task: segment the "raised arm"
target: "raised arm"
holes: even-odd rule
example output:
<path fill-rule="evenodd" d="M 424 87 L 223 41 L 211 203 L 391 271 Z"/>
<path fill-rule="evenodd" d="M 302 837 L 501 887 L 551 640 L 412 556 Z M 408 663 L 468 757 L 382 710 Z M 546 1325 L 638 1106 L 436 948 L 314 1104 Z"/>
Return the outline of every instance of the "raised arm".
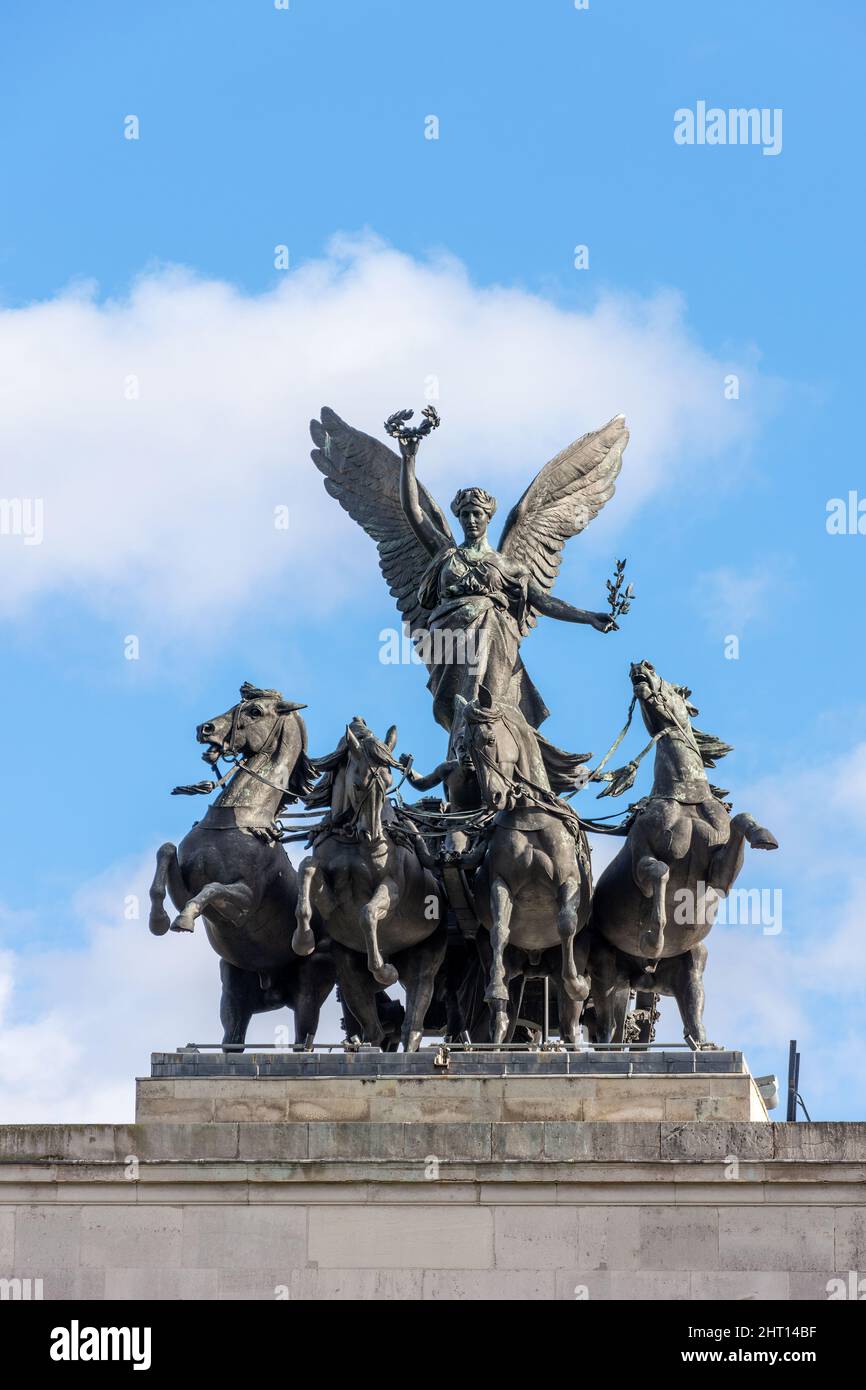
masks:
<path fill-rule="evenodd" d="M 419 442 L 416 438 L 407 441 L 399 440 L 402 459 L 400 482 L 400 500 L 406 518 L 416 537 L 430 554 L 434 555 L 447 543 L 447 539 L 425 513 L 421 506 L 415 468 L 415 457 Z"/>
<path fill-rule="evenodd" d="M 401 456 L 399 494 L 402 511 L 415 537 L 429 554 L 434 555 L 450 541 L 446 522 L 440 528 L 430 516 L 430 508 L 422 505 L 415 470 L 416 454 L 421 441 L 440 424 L 440 418 L 435 408 L 429 405 L 422 410 L 422 420 L 420 425 L 412 427 L 409 423 L 414 411 L 407 409 L 397 411 L 386 420 L 384 429 L 399 445 Z M 429 504 L 430 500 L 425 492 L 425 499 Z"/>
<path fill-rule="evenodd" d="M 608 632 L 618 630 L 618 625 L 609 614 L 579 609 L 547 592 L 534 581 L 530 581 L 527 587 L 527 601 L 540 614 L 564 621 L 589 625 L 601 632 Z"/>

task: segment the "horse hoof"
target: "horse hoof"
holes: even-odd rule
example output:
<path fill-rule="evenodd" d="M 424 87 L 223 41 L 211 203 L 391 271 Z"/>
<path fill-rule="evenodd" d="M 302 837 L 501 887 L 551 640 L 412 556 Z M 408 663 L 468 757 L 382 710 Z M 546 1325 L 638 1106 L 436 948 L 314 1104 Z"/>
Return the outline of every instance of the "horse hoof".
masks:
<path fill-rule="evenodd" d="M 397 984 L 399 976 L 396 970 L 392 965 L 386 963 L 379 968 L 371 971 L 373 977 L 378 983 L 384 987 L 388 987 Z"/>
<path fill-rule="evenodd" d="M 307 928 L 303 928 L 299 926 L 295 931 L 292 938 L 292 949 L 295 954 L 299 956 L 309 956 L 315 949 L 315 938 L 311 929 Z"/>
<path fill-rule="evenodd" d="M 152 908 L 149 917 L 149 928 L 152 934 L 159 936 L 164 935 L 169 929 L 171 924 L 167 913 L 161 908 Z"/>
<path fill-rule="evenodd" d="M 171 925 L 171 930 L 178 932 L 187 932 L 192 933 L 194 929 L 194 924 L 180 914 Z"/>
<path fill-rule="evenodd" d="M 419 1030 L 414 1030 L 409 1033 L 403 1042 L 403 1047 L 405 1052 L 415 1052 L 419 1050 L 422 1041 L 423 1033 Z"/>
<path fill-rule="evenodd" d="M 750 844 L 753 849 L 773 850 L 778 848 L 778 842 L 774 835 L 764 827 L 759 827 L 752 837 Z"/>

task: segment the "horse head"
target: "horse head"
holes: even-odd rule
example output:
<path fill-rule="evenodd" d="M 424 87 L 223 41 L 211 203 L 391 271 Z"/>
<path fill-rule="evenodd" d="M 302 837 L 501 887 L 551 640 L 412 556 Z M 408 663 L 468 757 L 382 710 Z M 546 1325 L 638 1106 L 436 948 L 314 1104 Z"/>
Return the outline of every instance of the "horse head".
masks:
<path fill-rule="evenodd" d="M 629 673 L 634 694 L 640 706 L 642 715 L 648 731 L 654 735 L 666 730 L 676 728 L 685 734 L 691 730 L 690 717 L 698 714 L 698 710 L 690 700 L 691 692 L 687 687 L 674 685 L 661 677 L 649 661 L 640 661 L 631 665 Z"/>
<path fill-rule="evenodd" d="M 360 837 L 371 842 L 375 848 L 386 844 L 383 829 L 383 815 L 387 794 L 392 782 L 392 770 L 398 766 L 392 754 L 397 742 L 397 727 L 391 726 L 383 743 L 359 721 L 355 720 L 352 725 L 347 726 L 345 735 L 347 754 L 344 795 Z M 360 728 L 364 730 L 360 735 L 354 731 Z"/>
<path fill-rule="evenodd" d="M 312 769 L 306 754 L 306 729 L 298 713 L 306 705 L 286 700 L 278 690 L 260 688 L 246 681 L 240 690 L 241 700 L 227 711 L 203 722 L 195 729 L 198 742 L 207 745 L 202 758 L 213 767 L 222 757 L 255 758 L 263 766 L 267 763 L 285 765 L 286 790 L 294 795 L 301 795 L 308 789 Z"/>
<path fill-rule="evenodd" d="M 695 801 L 711 794 L 705 774 L 706 768 L 715 766 L 715 761 L 733 750 L 718 737 L 694 728 L 690 720 L 700 712 L 691 700 L 691 691 L 685 686 L 672 684 L 661 677 L 649 662 L 641 661 L 630 666 L 630 675 L 635 699 L 639 704 L 645 725 L 656 742 L 656 764 L 653 790 L 655 794 L 688 801 Z M 626 782 L 620 789 L 626 789 L 630 782 Z"/>
<path fill-rule="evenodd" d="M 501 811 L 513 805 L 516 799 L 514 785 L 516 772 L 525 752 L 515 723 L 523 718 L 517 710 L 494 701 L 486 687 L 481 686 L 477 699 L 470 702 L 457 694 L 457 719 L 461 722 L 455 746 L 461 746 L 471 759 L 481 791 L 482 804 Z"/>

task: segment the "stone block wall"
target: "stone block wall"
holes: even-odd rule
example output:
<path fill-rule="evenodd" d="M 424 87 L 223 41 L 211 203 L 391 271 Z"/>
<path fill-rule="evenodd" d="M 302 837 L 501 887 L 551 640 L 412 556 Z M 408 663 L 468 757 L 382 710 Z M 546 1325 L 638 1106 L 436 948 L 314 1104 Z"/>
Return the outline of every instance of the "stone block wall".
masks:
<path fill-rule="evenodd" d="M 0 1129 L 0 1280 L 43 1279 L 44 1298 L 199 1299 L 824 1299 L 830 1279 L 866 1270 L 866 1125 L 664 1120 L 621 1123 L 572 1119 L 300 1119 L 155 1121 L 128 1126 L 7 1126 Z"/>

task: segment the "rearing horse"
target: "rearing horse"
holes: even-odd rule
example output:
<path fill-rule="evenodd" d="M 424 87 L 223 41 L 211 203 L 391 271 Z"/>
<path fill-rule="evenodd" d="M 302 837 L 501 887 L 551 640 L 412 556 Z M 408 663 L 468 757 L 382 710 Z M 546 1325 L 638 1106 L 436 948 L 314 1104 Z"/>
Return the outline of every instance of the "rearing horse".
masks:
<path fill-rule="evenodd" d="M 592 886 L 589 848 L 576 816 L 552 791 L 535 732 L 516 707 L 495 703 L 483 686 L 476 701 L 460 703 L 457 717 L 464 720 L 464 736 L 480 786 L 483 804 L 496 813 L 488 828 L 486 850 L 473 884 L 479 917 L 489 933 L 492 956 L 485 997 L 492 1014 L 492 1042 L 501 1043 L 508 1030 L 509 980 L 541 964 L 543 954 L 558 945 L 557 968 L 547 967 L 557 986 L 561 1034 L 566 1041 L 577 1044 L 582 1007 L 590 989 L 585 969 L 589 944 L 580 936 L 589 916 Z"/>
<path fill-rule="evenodd" d="M 212 767 L 225 755 L 242 759 L 225 779 L 221 794 L 176 848 L 171 842 L 160 847 L 151 891 L 150 930 L 157 936 L 171 929 L 190 932 L 201 915 L 209 941 L 221 959 L 223 1042 L 243 1043 L 252 1013 L 287 1006 L 294 1010 L 296 1042 L 303 1043 L 317 1030 L 320 1009 L 335 983 L 334 967 L 326 949 L 315 949 L 308 959 L 298 958 L 291 946 L 297 891 L 296 872 L 278 839 L 274 821 L 281 807 L 308 791 L 315 770 L 306 753 L 306 730 L 298 712 L 305 706 L 284 700 L 277 690 L 264 690 L 246 683 L 241 689 L 241 699 L 234 707 L 197 727 L 197 740 L 208 747 L 203 759 Z M 221 784 L 207 782 L 175 791 L 208 793 Z M 166 889 L 179 913 L 172 924 L 164 908 Z"/>
<path fill-rule="evenodd" d="M 772 850 L 779 846 L 774 836 L 745 811 L 731 818 L 719 792 L 710 786 L 704 769 L 732 750 L 729 745 L 692 727 L 691 716 L 698 714 L 687 689 L 665 681 L 647 661 L 630 667 L 634 696 L 652 740 L 644 751 L 655 748 L 654 782 L 650 796 L 634 808 L 625 844 L 599 878 L 593 900 L 591 928 L 592 993 L 600 1042 L 622 1041 L 629 991 L 633 988 L 676 997 L 687 1041 L 693 1046 L 705 1046 L 703 974 L 708 952 L 703 940 L 712 928 L 720 898 L 728 894 L 743 865 L 745 842 L 755 849 Z M 610 776 L 613 796 L 630 787 L 639 759 Z"/>
<path fill-rule="evenodd" d="M 400 1038 L 406 1052 L 419 1048 L 426 1016 L 446 947 L 444 892 L 425 861 L 428 857 L 419 838 L 399 828 L 387 797 L 393 769 L 404 770 L 393 756 L 398 731 L 392 726 L 383 743 L 356 717 L 334 754 L 316 763 L 325 776 L 306 801 L 309 806 L 331 805 L 331 817 L 314 839 L 312 853 L 300 864 L 296 927 L 292 947 L 303 956 L 316 945 L 311 923 L 314 908 L 325 917 L 342 997 L 371 1043 L 379 1043 L 385 1034 L 376 1004 L 376 995 L 399 980 L 406 990 L 406 1009 Z"/>

